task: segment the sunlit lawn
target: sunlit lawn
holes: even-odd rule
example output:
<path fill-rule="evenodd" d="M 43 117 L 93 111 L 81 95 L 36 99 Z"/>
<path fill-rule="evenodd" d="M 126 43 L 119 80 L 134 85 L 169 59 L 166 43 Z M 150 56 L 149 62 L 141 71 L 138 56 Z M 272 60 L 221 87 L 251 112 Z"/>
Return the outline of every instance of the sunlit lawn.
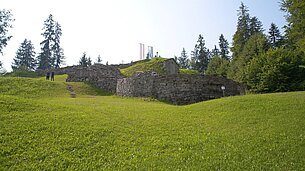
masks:
<path fill-rule="evenodd" d="M 231 97 L 199 103 L 187 106 L 174 106 L 146 99 L 124 98 L 113 96 L 99 96 L 103 94 L 90 86 L 82 83 L 63 83 L 65 76 L 57 76 L 54 83 L 43 79 L 0 78 L 0 170 L 64 170 L 68 169 L 87 170 L 179 170 L 305 170 L 305 92 L 301 92 Z M 72 84 L 77 94 L 76 98 L 71 98 L 66 88 L 68 84 Z"/>

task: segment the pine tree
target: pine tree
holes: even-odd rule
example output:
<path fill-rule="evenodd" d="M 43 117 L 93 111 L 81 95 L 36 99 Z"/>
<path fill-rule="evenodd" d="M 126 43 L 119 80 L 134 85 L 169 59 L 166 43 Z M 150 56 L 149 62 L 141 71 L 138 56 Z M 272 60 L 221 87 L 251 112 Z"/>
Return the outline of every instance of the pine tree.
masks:
<path fill-rule="evenodd" d="M 252 17 L 250 20 L 250 37 L 256 33 L 260 32 L 262 33 L 264 31 L 262 23 L 257 17 Z"/>
<path fill-rule="evenodd" d="M 98 55 L 97 59 L 97 63 L 100 64 L 102 63 L 102 60 L 100 55 Z"/>
<path fill-rule="evenodd" d="M 304 15 L 305 7 L 305 2 L 302 0 L 282 0 L 282 2 L 281 9 L 285 12 L 287 12 L 286 19 L 288 23 L 286 27 L 286 35 L 290 44 L 291 47 L 296 48 L 304 53 L 305 53 L 305 19 Z"/>
<path fill-rule="evenodd" d="M 31 41 L 26 39 L 21 43 L 21 44 L 16 53 L 16 55 L 14 59 L 14 63 L 12 65 L 13 70 L 14 70 L 18 69 L 22 67 L 24 69 L 31 71 L 35 70 L 36 66 L 35 54 L 34 47 Z"/>
<path fill-rule="evenodd" d="M 45 39 L 40 43 L 42 47 L 40 55 L 38 57 L 38 61 L 39 65 L 38 68 L 43 70 L 53 68 L 59 68 L 63 61 L 64 57 L 63 50 L 60 46 L 60 38 L 62 34 L 62 30 L 60 25 L 59 23 L 54 21 L 53 16 L 51 13 L 48 18 L 44 22 L 43 32 L 42 35 Z"/>
<path fill-rule="evenodd" d="M 230 60 L 229 59 L 229 44 L 228 42 L 224 37 L 222 33 L 219 38 L 219 39 L 220 55 L 222 59 Z"/>
<path fill-rule="evenodd" d="M 52 65 L 53 65 L 55 61 L 53 57 L 52 59 L 52 48 L 54 40 L 55 34 L 54 28 L 55 24 L 52 14 L 50 14 L 48 18 L 44 21 L 44 25 L 43 30 L 45 31 L 41 34 L 44 38 L 44 40 L 40 43 L 42 46 L 41 51 L 42 51 L 38 57 L 38 60 L 39 64 L 38 68 L 41 69 L 45 70 L 46 69 L 50 69 Z"/>
<path fill-rule="evenodd" d="M 64 57 L 63 49 L 60 46 L 60 38 L 62 34 L 62 32 L 61 25 L 57 22 L 55 23 L 54 38 L 54 45 L 52 47 L 53 56 L 52 58 L 54 62 L 53 61 L 52 66 L 54 66 L 54 68 L 60 68 L 61 63 L 62 64 Z"/>
<path fill-rule="evenodd" d="M 268 42 L 272 49 L 273 48 L 277 48 L 281 46 L 283 39 L 283 37 L 280 32 L 278 27 L 273 23 L 272 23 L 269 30 L 268 35 Z"/>
<path fill-rule="evenodd" d="M 211 53 L 211 57 L 219 56 L 220 54 L 220 52 L 216 45 L 214 45 L 214 48 Z"/>
<path fill-rule="evenodd" d="M 181 53 L 181 56 L 177 58 L 177 63 L 181 66 L 179 67 L 185 69 L 189 68 L 189 62 L 187 52 L 186 53 L 185 49 L 184 47 Z"/>
<path fill-rule="evenodd" d="M 90 57 L 88 57 L 87 61 L 87 65 L 90 66 L 92 65 L 92 61 Z"/>
<path fill-rule="evenodd" d="M 89 56 L 88 59 L 85 51 L 80 59 L 79 64 L 81 66 L 88 67 L 86 66 L 91 66 L 92 64 L 91 58 Z"/>
<path fill-rule="evenodd" d="M 249 12 L 248 7 L 241 3 L 241 5 L 238 11 L 238 20 L 237 29 L 234 35 L 233 36 L 233 48 L 232 46 L 233 58 L 234 58 L 238 57 L 243 50 L 243 47 L 250 37 L 251 33 L 250 32 L 250 16 Z"/>
<path fill-rule="evenodd" d="M 195 46 L 194 51 L 192 53 L 192 61 L 194 61 L 193 68 L 197 70 L 202 73 L 206 70 L 209 62 L 209 53 L 206 47 L 205 46 L 205 42 L 203 36 L 200 34 L 196 45 Z"/>

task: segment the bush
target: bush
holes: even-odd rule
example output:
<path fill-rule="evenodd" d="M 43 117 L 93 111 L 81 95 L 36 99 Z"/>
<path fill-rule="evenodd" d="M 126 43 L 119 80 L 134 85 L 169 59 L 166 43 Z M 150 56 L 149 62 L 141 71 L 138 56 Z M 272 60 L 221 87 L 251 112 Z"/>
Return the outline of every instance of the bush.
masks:
<path fill-rule="evenodd" d="M 9 73 L 6 73 L 5 76 L 10 77 L 27 77 L 34 78 L 39 77 L 39 74 L 33 71 L 31 71 L 25 68 L 20 68 L 16 69 L 13 71 Z"/>
<path fill-rule="evenodd" d="M 305 69 L 299 66 L 304 65 L 305 61 L 303 57 L 304 54 L 301 52 L 297 52 L 290 50 L 282 48 L 272 49 L 265 53 L 257 57 L 252 59 L 247 67 L 246 72 L 246 76 L 247 84 L 252 92 L 273 92 L 296 91 L 300 91 L 304 90 L 305 74 Z"/>

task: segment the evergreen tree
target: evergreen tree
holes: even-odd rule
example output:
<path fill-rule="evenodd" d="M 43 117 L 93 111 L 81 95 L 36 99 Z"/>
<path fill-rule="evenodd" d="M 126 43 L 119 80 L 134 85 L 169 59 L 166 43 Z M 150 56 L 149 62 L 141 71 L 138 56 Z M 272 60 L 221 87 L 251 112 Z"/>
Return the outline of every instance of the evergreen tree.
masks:
<path fill-rule="evenodd" d="M 92 61 L 90 57 L 88 57 L 87 61 L 87 65 L 90 66 L 92 65 Z"/>
<path fill-rule="evenodd" d="M 79 64 L 81 66 L 88 67 L 86 66 L 91 66 L 92 64 L 91 58 L 89 56 L 88 58 L 85 51 L 80 59 Z"/>
<path fill-rule="evenodd" d="M 102 60 L 100 55 L 98 55 L 97 59 L 97 63 L 100 64 L 101 64 Z"/>
<path fill-rule="evenodd" d="M 305 53 L 305 19 L 304 15 L 305 7 L 305 2 L 300 0 L 282 0 L 282 4 L 281 9 L 285 12 L 287 12 L 286 19 L 288 23 L 288 24 L 285 31 L 288 38 L 288 42 L 290 43 L 289 47 L 296 48 L 304 53 Z"/>
<path fill-rule="evenodd" d="M 48 18 L 44 21 L 44 25 L 43 30 L 45 31 L 41 34 L 44 38 L 44 40 L 40 43 L 42 46 L 41 51 L 42 51 L 38 57 L 38 68 L 41 69 L 45 70 L 46 69 L 50 69 L 52 65 L 53 65 L 55 61 L 53 57 L 52 56 L 52 48 L 54 40 L 55 34 L 54 25 L 55 27 L 55 22 L 54 22 L 52 14 L 50 14 Z"/>
<path fill-rule="evenodd" d="M 206 70 L 206 74 L 211 75 L 215 75 L 222 76 L 226 77 L 227 75 L 228 70 L 229 66 L 229 60 L 224 59 L 219 56 L 214 56 L 210 61 L 208 65 L 207 72 Z"/>
<path fill-rule="evenodd" d="M 0 8 L 0 54 L 4 53 L 2 52 L 3 48 L 7 45 L 7 42 L 13 37 L 7 35 L 9 27 L 10 28 L 12 28 L 12 24 L 11 24 L 14 20 L 13 18 L 12 20 L 12 15 L 10 10 L 4 10 L 6 9 L 1 10 Z"/>
<path fill-rule="evenodd" d="M 216 45 L 215 45 L 213 50 L 212 51 L 210 56 L 211 58 L 217 56 L 221 55 L 220 54 L 220 52 Z"/>
<path fill-rule="evenodd" d="M 54 62 L 53 61 L 52 66 L 54 66 L 54 68 L 60 68 L 61 63 L 62 64 L 64 57 L 63 49 L 60 46 L 60 38 L 62 34 L 62 32 L 61 25 L 57 22 L 55 23 L 54 38 L 54 45 L 52 47 L 53 56 L 52 58 Z"/>
<path fill-rule="evenodd" d="M 229 59 L 229 44 L 228 42 L 224 37 L 222 33 L 219 38 L 219 39 L 220 55 L 222 59 L 230 60 Z"/>
<path fill-rule="evenodd" d="M 193 68 L 197 70 L 202 73 L 206 70 L 209 62 L 209 53 L 206 47 L 205 46 L 205 42 L 203 36 L 200 34 L 196 45 L 195 46 L 194 51 L 192 53 L 192 61 L 194 61 L 194 63 L 192 67 Z"/>
<path fill-rule="evenodd" d="M 45 39 L 40 43 L 42 47 L 40 55 L 38 57 L 38 64 L 39 64 L 38 68 L 41 69 L 59 68 L 63 61 L 64 57 L 63 50 L 60 46 L 60 38 L 62 34 L 62 30 L 60 25 L 59 23 L 54 21 L 53 16 L 51 13 L 48 18 L 44 22 L 43 32 L 42 35 Z"/>
<path fill-rule="evenodd" d="M 24 69 L 31 71 L 35 70 L 36 66 L 35 54 L 34 47 L 31 41 L 26 39 L 21 43 L 21 44 L 16 53 L 16 55 L 14 59 L 14 63 L 12 65 L 13 70 L 14 70 L 18 69 L 22 67 Z"/>
<path fill-rule="evenodd" d="M 181 56 L 177 58 L 177 63 L 181 66 L 179 67 L 185 69 L 189 68 L 189 62 L 187 54 L 185 50 L 185 49 L 184 47 L 181 53 Z"/>
<path fill-rule="evenodd" d="M 256 33 L 260 32 L 262 33 L 264 31 L 263 26 L 261 22 L 257 17 L 252 17 L 250 20 L 250 36 L 251 36 Z"/>
<path fill-rule="evenodd" d="M 4 53 L 2 52 L 3 48 L 6 47 L 7 43 L 12 37 L 7 35 L 9 27 L 10 28 L 12 28 L 12 24 L 11 23 L 15 20 L 11 18 L 13 17 L 12 16 L 11 11 L 3 9 L 2 11 L 0 8 L 0 54 Z M 2 64 L 0 60 L 0 69 L 2 68 Z"/>
<path fill-rule="evenodd" d="M 237 29 L 234 35 L 233 36 L 233 42 L 232 46 L 233 58 L 237 58 L 243 50 L 243 48 L 246 43 L 250 37 L 251 34 L 250 29 L 250 16 L 249 12 L 248 7 L 241 3 L 241 5 L 238 11 L 238 18 Z"/>
<path fill-rule="evenodd" d="M 268 42 L 271 48 L 277 48 L 281 46 L 283 39 L 283 37 L 280 32 L 277 26 L 273 23 L 272 23 L 269 30 L 268 35 Z"/>

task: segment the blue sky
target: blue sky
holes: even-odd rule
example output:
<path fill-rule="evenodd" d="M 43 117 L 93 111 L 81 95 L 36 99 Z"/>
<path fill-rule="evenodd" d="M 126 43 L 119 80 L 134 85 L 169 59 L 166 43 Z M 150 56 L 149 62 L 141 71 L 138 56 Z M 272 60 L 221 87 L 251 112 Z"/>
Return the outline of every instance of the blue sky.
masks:
<path fill-rule="evenodd" d="M 51 12 L 55 18 L 62 26 L 63 34 L 61 42 L 66 58 L 66 65 L 75 65 L 84 51 L 95 61 L 98 55 L 101 55 L 103 63 L 124 63 L 139 60 L 139 43 L 143 43 L 147 46 L 153 46 L 155 53 L 157 50 L 162 57 L 172 58 L 176 55 L 179 56 L 183 47 L 190 53 L 196 43 L 199 34 L 202 34 L 206 42 L 207 48 L 212 48 L 216 44 L 217 46 L 220 34 L 224 34 L 225 38 L 231 43 L 233 35 L 236 29 L 237 17 L 237 11 L 240 5 L 241 1 L 233 0 L 89 0 L 83 1 L 79 0 L 69 1 L 55 0 L 51 1 L 39 0 L 1 0 L 1 8 L 11 9 L 16 20 L 13 24 L 14 28 L 9 31 L 14 36 L 4 50 L 4 55 L 0 57 L 0 60 L 4 63 L 4 67 L 9 70 L 17 49 L 25 38 L 30 39 L 34 43 L 36 52 L 40 53 L 40 47 L 39 43 L 43 40 L 42 33 L 43 22 Z M 285 25 L 284 13 L 279 10 L 279 0 L 243 0 L 244 4 L 248 6 L 250 11 L 251 16 L 257 16 L 262 22 L 267 31 L 272 21 L 280 27 Z"/>

